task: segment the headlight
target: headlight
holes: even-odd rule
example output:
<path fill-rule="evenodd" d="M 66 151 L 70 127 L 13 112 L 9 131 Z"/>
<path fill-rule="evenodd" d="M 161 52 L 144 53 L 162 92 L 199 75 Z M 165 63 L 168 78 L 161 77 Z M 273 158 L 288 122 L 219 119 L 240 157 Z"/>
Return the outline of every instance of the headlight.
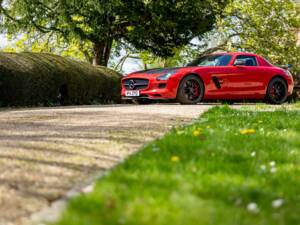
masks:
<path fill-rule="evenodd" d="M 171 76 L 177 73 L 176 69 L 175 71 L 171 71 L 158 77 L 157 78 L 158 81 L 168 80 Z"/>

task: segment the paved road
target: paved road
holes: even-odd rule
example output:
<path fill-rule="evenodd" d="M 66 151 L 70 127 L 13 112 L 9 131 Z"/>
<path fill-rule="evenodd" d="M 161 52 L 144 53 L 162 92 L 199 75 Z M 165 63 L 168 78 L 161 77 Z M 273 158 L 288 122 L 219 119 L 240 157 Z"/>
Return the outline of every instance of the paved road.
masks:
<path fill-rule="evenodd" d="M 21 224 L 32 214 L 46 207 L 66 194 L 72 187 L 79 185 L 89 177 L 106 170 L 119 163 L 125 158 L 136 151 L 144 144 L 162 135 L 172 126 L 191 122 L 211 106 L 207 105 L 185 106 L 173 104 L 160 105 L 137 106 L 131 105 L 99 106 L 30 109 L 18 110 L 0 110 L 0 225 Z"/>

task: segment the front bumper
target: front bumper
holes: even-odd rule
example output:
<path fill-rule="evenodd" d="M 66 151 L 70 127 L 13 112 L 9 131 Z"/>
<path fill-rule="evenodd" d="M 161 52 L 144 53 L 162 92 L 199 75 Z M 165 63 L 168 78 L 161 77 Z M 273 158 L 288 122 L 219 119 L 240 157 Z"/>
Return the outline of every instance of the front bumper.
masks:
<path fill-rule="evenodd" d="M 125 91 L 136 90 L 134 89 L 129 89 L 125 87 L 124 82 L 129 79 L 129 80 L 136 79 L 140 79 L 141 77 L 132 77 L 128 78 L 124 78 L 122 81 L 122 89 L 121 93 L 122 99 L 151 99 L 155 100 L 164 99 L 175 99 L 177 95 L 177 84 L 176 80 L 172 79 L 170 79 L 166 81 L 158 81 L 154 78 L 148 78 L 149 82 L 147 87 L 139 90 L 140 94 L 140 96 L 136 97 L 131 97 L 125 96 Z"/>

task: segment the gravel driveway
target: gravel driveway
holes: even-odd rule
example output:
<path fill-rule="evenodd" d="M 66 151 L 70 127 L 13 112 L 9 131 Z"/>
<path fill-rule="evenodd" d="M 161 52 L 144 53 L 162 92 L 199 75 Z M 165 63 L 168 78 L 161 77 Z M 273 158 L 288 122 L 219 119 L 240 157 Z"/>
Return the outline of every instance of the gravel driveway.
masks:
<path fill-rule="evenodd" d="M 0 225 L 21 224 L 33 213 L 41 210 L 62 197 L 73 187 L 80 184 L 88 178 L 102 171 L 109 169 L 137 150 L 144 144 L 162 135 L 174 125 L 189 123 L 210 107 L 209 105 L 184 106 L 173 104 L 138 106 L 131 105 L 99 106 L 29 109 L 19 110 L 0 110 Z"/>

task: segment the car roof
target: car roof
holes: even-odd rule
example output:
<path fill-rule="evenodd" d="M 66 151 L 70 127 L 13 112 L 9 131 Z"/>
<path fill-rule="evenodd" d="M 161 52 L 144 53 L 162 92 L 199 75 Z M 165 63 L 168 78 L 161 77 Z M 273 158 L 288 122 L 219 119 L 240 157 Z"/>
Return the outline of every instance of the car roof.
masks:
<path fill-rule="evenodd" d="M 257 58 L 260 62 L 262 65 L 267 66 L 274 66 L 269 62 L 265 59 L 265 58 L 253 53 L 243 52 L 222 52 L 218 53 L 214 53 L 209 55 L 230 55 L 234 57 L 235 58 L 237 56 L 241 55 L 252 56 L 257 57 Z"/>
<path fill-rule="evenodd" d="M 258 56 L 257 54 L 245 52 L 222 52 L 218 53 L 214 53 L 210 55 L 230 55 L 234 56 L 243 55 L 254 56 Z"/>

